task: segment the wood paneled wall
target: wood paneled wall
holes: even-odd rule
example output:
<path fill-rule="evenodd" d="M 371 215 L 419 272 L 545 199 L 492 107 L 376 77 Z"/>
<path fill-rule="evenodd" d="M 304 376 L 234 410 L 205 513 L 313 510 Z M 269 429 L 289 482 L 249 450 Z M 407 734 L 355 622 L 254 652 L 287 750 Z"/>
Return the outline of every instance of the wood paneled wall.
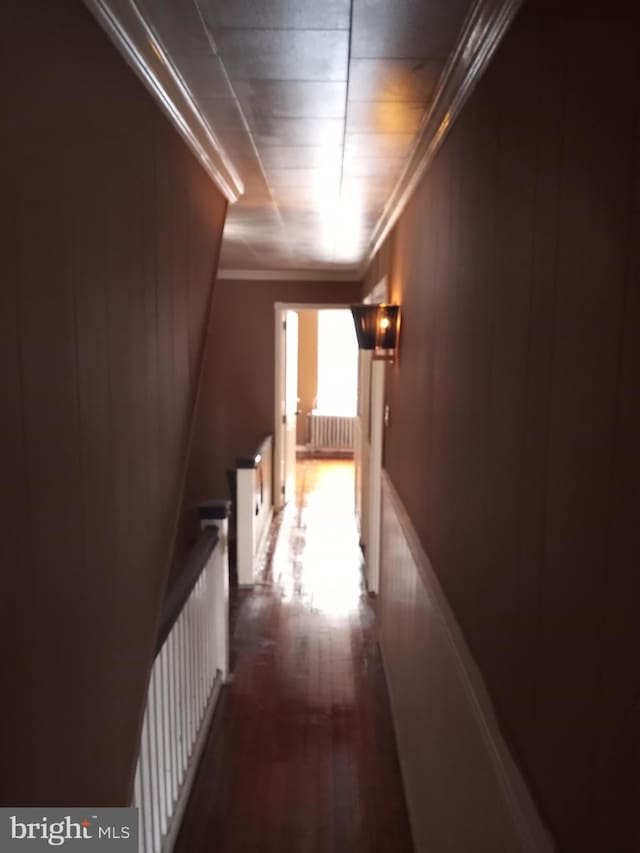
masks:
<path fill-rule="evenodd" d="M 638 11 L 636 5 L 528 0 L 386 245 L 393 295 L 404 305 L 399 361 L 387 371 L 391 424 L 386 433 L 385 466 L 411 517 L 486 680 L 510 744 L 563 851 L 636 851 L 640 846 L 637 817 L 640 771 L 640 618 L 640 393 L 640 208 Z"/>
<path fill-rule="evenodd" d="M 0 322 L 1 473 L 0 479 L 2 639 L 2 805 L 126 805 L 129 801 L 148 672 L 152 661 L 157 619 L 166 581 L 206 325 L 226 204 L 197 162 L 90 15 L 78 0 L 8 0 L 2 7 L 1 51 L 3 118 Z"/>

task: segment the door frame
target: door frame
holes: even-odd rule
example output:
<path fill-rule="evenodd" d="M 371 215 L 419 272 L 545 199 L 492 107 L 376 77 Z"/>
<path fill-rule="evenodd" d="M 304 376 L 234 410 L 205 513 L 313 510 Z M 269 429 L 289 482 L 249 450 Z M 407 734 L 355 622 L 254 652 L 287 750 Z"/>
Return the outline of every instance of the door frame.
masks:
<path fill-rule="evenodd" d="M 386 362 L 373 359 L 370 353 L 362 353 L 358 405 L 358 412 L 366 416 L 364 424 L 360 419 L 359 430 L 360 437 L 358 450 L 360 457 L 355 463 L 361 467 L 360 478 L 355 480 L 360 489 L 360 495 L 356 497 L 356 506 L 361 507 L 359 520 L 361 543 L 364 547 L 365 559 L 364 573 L 368 592 L 375 594 L 379 593 L 382 531 L 382 478 L 384 435 L 384 418 Z M 389 279 L 385 273 L 363 300 L 364 304 L 385 303 L 389 298 Z M 367 410 L 362 411 L 363 404 Z"/>
<path fill-rule="evenodd" d="M 273 503 L 276 510 L 282 509 L 284 505 L 283 494 L 284 481 L 283 474 L 285 448 L 284 443 L 284 432 L 282 420 L 282 406 L 284 399 L 284 385 L 286 360 L 285 355 L 286 340 L 282 330 L 286 311 L 314 310 L 349 310 L 351 303 L 330 303 L 274 302 L 274 309 L 275 357 L 274 376 L 274 420 L 273 481 Z"/>

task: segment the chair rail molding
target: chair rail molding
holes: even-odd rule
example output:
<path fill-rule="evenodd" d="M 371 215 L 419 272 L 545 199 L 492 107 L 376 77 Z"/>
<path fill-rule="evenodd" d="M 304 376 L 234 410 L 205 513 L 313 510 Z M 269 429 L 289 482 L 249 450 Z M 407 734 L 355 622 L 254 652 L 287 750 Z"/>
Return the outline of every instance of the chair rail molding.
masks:
<path fill-rule="evenodd" d="M 447 834 L 453 851 L 467 848 L 469 830 L 482 831 L 485 835 L 477 840 L 478 849 L 518 850 L 522 853 L 555 853 L 556 842 L 544 822 L 523 775 L 500 728 L 487 686 L 410 518 L 387 472 L 382 470 L 382 543 L 380 592 L 377 605 L 380 624 L 380 642 L 416 850 L 440 849 L 432 833 Z M 451 813 L 439 812 L 440 827 L 434 826 L 434 815 L 426 816 L 421 797 L 426 787 L 439 785 L 443 760 L 451 773 L 459 773 L 454 795 L 445 787 L 443 797 L 458 798 L 461 803 L 482 799 L 482 808 L 465 816 L 472 822 L 459 821 L 455 826 L 456 838 L 452 838 Z M 414 749 L 415 722 L 425 711 L 430 720 L 430 749 L 437 741 L 437 761 L 424 763 L 424 744 Z M 398 667 L 398 656 L 409 648 L 420 663 L 419 680 L 414 669 Z M 418 704 L 407 717 L 407 697 Z M 436 689 L 433 678 L 441 681 Z M 412 680 L 408 691 L 407 678 Z"/>
<path fill-rule="evenodd" d="M 175 67 L 149 22 L 134 0 L 84 0 L 85 4 L 97 20 L 126 61 L 146 87 L 195 154 L 213 181 L 230 203 L 234 203 L 244 192 L 244 185 L 227 153 L 201 114 L 189 89 Z"/>
<path fill-rule="evenodd" d="M 481 78 L 522 4 L 523 0 L 475 0 L 468 13 L 455 46 L 444 69 L 437 88 L 432 106 L 425 114 L 412 152 L 373 231 L 367 253 L 364 258 L 360 269 L 362 276 L 408 203 L 423 176 L 478 82 Z"/>

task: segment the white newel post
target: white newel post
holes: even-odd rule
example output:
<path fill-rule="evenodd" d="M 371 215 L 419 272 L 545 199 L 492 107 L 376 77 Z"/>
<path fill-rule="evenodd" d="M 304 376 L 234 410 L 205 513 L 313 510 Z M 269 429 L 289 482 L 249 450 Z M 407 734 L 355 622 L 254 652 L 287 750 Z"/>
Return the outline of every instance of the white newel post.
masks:
<path fill-rule="evenodd" d="M 255 505 L 255 462 L 252 457 L 245 460 L 238 460 L 236 472 L 236 518 L 237 534 L 236 543 L 238 585 L 243 586 L 253 586 L 255 543 L 256 534 L 255 529 L 256 520 Z"/>
<path fill-rule="evenodd" d="M 224 683 L 228 679 L 229 671 L 229 572 L 228 549 L 228 533 L 230 505 L 229 501 L 210 501 L 199 505 L 198 510 L 201 529 L 211 526 L 218 527 L 218 542 L 212 556 L 214 564 L 214 610 L 213 614 L 216 638 L 215 647 L 215 666 L 220 672 Z"/>

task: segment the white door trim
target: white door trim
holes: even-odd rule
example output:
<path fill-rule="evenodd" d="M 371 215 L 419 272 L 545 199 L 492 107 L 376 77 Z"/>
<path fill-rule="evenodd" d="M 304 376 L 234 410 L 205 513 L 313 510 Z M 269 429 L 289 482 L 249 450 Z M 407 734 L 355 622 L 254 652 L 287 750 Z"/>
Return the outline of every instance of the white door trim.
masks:
<path fill-rule="evenodd" d="M 284 506 L 284 453 L 284 425 L 282 420 L 284 411 L 284 381 L 285 359 L 285 336 L 281 333 L 287 308 L 280 303 L 276 303 L 274 315 L 275 323 L 275 369 L 274 430 L 273 496 L 274 509 L 279 510 Z"/>
<path fill-rule="evenodd" d="M 386 362 L 372 358 L 372 352 L 362 352 L 360 359 L 359 385 L 358 394 L 359 436 L 358 448 L 359 458 L 356 463 L 360 468 L 356 484 L 361 490 L 355 505 L 360 511 L 360 539 L 365 551 L 365 577 L 368 591 L 375 594 L 379 593 L 381 549 L 381 502 L 384 431 L 384 409 Z M 385 274 L 362 300 L 368 304 L 389 302 L 389 276 Z"/>
<path fill-rule="evenodd" d="M 371 366 L 370 433 L 368 488 L 368 513 L 366 529 L 365 550 L 367 587 L 370 593 L 377 594 L 379 590 L 381 541 L 382 462 L 383 457 L 384 403 L 386 362 L 372 359 Z"/>

